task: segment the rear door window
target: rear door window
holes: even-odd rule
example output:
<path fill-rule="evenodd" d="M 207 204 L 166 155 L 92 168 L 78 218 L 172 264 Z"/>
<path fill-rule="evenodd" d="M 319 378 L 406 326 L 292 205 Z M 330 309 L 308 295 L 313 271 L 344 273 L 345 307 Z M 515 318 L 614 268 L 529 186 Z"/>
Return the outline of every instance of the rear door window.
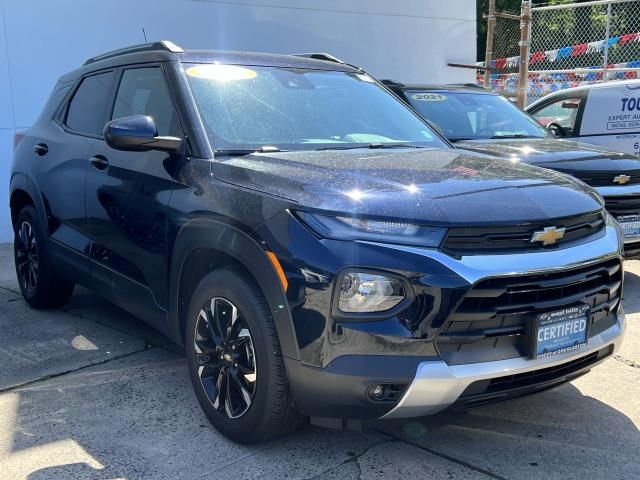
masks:
<path fill-rule="evenodd" d="M 106 72 L 90 76 L 84 78 L 71 99 L 67 113 L 65 123 L 67 127 L 76 132 L 99 136 L 101 136 L 104 128 L 106 112 L 114 74 L 113 72 Z"/>

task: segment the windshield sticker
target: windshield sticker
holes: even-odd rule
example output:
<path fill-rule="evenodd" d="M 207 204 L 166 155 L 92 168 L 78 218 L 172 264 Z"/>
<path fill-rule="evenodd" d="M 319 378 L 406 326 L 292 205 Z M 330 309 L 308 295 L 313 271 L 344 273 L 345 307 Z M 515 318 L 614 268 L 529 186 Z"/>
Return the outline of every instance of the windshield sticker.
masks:
<path fill-rule="evenodd" d="M 418 101 L 422 101 L 437 102 L 446 100 L 448 98 L 446 95 L 435 93 L 418 93 L 411 96 L 411 98 Z"/>
<path fill-rule="evenodd" d="M 225 82 L 250 79 L 254 78 L 258 75 L 254 70 L 244 67 L 232 65 L 206 64 L 208 65 L 204 65 L 194 66 L 187 69 L 186 74 L 192 77 L 212 80 L 221 82 Z"/>

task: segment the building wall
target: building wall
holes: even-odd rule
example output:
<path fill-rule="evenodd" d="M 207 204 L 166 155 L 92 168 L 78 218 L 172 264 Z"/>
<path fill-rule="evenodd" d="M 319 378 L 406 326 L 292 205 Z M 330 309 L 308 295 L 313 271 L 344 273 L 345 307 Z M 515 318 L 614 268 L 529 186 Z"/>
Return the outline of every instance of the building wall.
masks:
<path fill-rule="evenodd" d="M 8 188 L 14 130 L 28 128 L 37 116 L 58 77 L 82 64 L 87 58 L 112 49 L 143 42 L 143 27 L 149 41 L 167 39 L 185 48 L 245 50 L 287 53 L 317 51 L 328 52 L 351 63 L 360 65 L 376 77 L 419 82 L 461 82 L 474 80 L 475 71 L 447 67 L 447 62 L 475 64 L 475 0 L 469 0 L 327 0 L 99 0 L 0 0 L 0 241 L 10 241 L 12 237 L 8 207 Z"/>

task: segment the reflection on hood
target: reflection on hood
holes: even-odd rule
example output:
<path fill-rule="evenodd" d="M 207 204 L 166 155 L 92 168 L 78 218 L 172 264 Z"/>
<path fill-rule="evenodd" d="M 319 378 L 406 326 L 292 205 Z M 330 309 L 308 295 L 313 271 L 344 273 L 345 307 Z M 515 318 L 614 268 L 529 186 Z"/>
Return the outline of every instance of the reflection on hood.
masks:
<path fill-rule="evenodd" d="M 388 151 L 372 150 L 289 152 L 257 154 L 219 160 L 213 164 L 214 175 L 220 180 L 246 188 L 289 199 L 307 208 L 364 215 L 409 219 L 432 224 L 474 224 L 522 222 L 564 217 L 598 210 L 602 207 L 595 195 L 588 187 L 572 178 L 555 172 L 487 156 L 467 154 L 456 150 L 421 149 Z"/>

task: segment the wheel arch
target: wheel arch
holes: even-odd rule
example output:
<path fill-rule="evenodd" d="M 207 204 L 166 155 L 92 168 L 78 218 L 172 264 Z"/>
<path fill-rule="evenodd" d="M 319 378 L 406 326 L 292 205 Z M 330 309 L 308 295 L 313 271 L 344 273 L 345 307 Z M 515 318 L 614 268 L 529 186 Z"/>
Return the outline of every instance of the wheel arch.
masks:
<path fill-rule="evenodd" d="M 27 205 L 32 205 L 35 209 L 43 224 L 48 231 L 49 223 L 49 210 L 45 200 L 39 195 L 36 187 L 32 179 L 22 172 L 14 172 L 11 177 L 10 184 L 10 199 L 9 203 L 10 209 L 10 216 L 13 228 L 15 226 L 15 222 L 21 210 Z"/>
<path fill-rule="evenodd" d="M 285 292 L 275 269 L 263 248 L 251 237 L 233 226 L 213 219 L 199 218 L 188 221 L 179 231 L 172 252 L 169 277 L 170 299 L 168 332 L 173 340 L 181 344 L 184 342 L 184 331 L 190 295 L 203 277 L 216 269 L 233 266 L 248 277 L 259 288 L 266 299 L 278 333 L 282 354 L 288 358 L 299 359 L 299 353 L 292 321 Z"/>
<path fill-rule="evenodd" d="M 31 205 L 35 207 L 35 203 L 33 199 L 29 193 L 25 190 L 21 188 L 15 188 L 12 192 L 10 198 L 10 212 L 12 225 L 15 229 L 15 223 L 21 210 L 27 205 Z"/>

